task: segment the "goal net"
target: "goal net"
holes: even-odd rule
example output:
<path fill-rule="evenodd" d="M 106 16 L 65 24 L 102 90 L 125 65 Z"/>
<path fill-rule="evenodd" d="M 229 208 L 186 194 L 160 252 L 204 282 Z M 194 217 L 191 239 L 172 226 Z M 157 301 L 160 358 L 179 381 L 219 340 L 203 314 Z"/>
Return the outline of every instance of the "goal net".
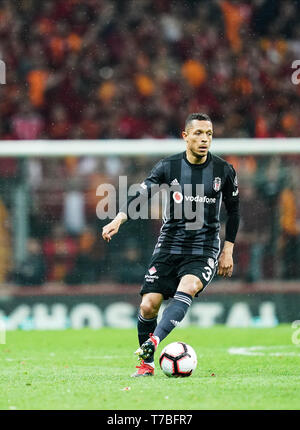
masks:
<path fill-rule="evenodd" d="M 139 220 L 123 225 L 118 237 L 107 246 L 101 238 L 101 228 L 110 220 L 101 220 L 97 217 L 96 208 L 99 201 L 96 191 L 100 184 L 110 184 L 118 190 L 120 176 L 126 176 L 128 185 L 142 182 L 159 159 L 185 150 L 184 142 L 179 139 L 166 139 L 162 140 L 144 139 L 145 140 L 79 141 L 2 141 L 0 147 L 0 216 L 1 244 L 0 283 L 13 282 L 22 271 L 28 270 L 26 263 L 30 256 L 43 256 L 35 259 L 37 272 L 46 282 L 87 283 L 106 281 L 136 283 L 141 277 L 151 254 L 161 225 L 161 219 Z M 214 139 L 211 152 L 224 158 L 233 165 L 238 174 L 241 199 L 241 223 L 235 248 L 235 265 L 234 278 L 251 282 L 267 279 L 298 279 L 300 275 L 299 259 L 300 183 L 300 139 Z M 226 213 L 221 210 L 222 238 Z M 160 211 L 158 207 L 157 212 L 159 219 Z"/>

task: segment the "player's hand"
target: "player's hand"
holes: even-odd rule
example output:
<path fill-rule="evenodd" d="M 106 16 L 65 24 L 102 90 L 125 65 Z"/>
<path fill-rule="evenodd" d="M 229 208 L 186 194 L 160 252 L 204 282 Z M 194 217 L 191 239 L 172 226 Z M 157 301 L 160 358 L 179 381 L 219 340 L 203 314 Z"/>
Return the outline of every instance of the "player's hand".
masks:
<path fill-rule="evenodd" d="M 105 241 L 109 242 L 114 235 L 118 232 L 121 225 L 122 224 L 127 221 L 127 216 L 124 212 L 119 212 L 115 219 L 105 226 L 103 227 L 102 232 L 102 236 Z"/>
<path fill-rule="evenodd" d="M 120 226 L 120 222 L 116 220 L 113 220 L 108 224 L 103 227 L 102 232 L 102 236 L 105 241 L 110 242 L 111 238 L 118 232 Z"/>
<path fill-rule="evenodd" d="M 233 272 L 233 260 L 232 253 L 222 251 L 218 261 L 218 275 L 225 277 L 231 277 Z"/>

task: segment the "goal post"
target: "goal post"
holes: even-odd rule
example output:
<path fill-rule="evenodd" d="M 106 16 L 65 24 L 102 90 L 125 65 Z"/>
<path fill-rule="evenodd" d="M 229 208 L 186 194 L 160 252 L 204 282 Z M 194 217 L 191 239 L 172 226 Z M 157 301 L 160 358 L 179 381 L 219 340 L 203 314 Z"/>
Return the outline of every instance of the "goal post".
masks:
<path fill-rule="evenodd" d="M 0 145 L 0 157 L 62 157 L 70 155 L 77 156 L 102 156 L 117 155 L 121 156 L 140 155 L 166 155 L 181 152 L 186 148 L 183 139 L 140 139 L 136 140 L 128 139 L 119 139 L 107 140 L 46 140 L 2 141 Z M 222 155 L 281 154 L 287 154 L 300 153 L 300 138 L 266 138 L 262 139 L 252 138 L 214 138 L 211 149 L 213 153 Z"/>

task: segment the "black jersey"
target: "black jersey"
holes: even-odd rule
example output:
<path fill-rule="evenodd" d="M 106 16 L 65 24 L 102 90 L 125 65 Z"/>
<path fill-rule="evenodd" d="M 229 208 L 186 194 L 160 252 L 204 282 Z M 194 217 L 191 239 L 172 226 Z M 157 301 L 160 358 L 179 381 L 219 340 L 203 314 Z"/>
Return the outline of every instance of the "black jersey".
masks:
<path fill-rule="evenodd" d="M 220 239 L 219 235 L 220 227 L 220 208 L 223 200 L 228 213 L 232 218 L 230 223 L 226 227 L 226 240 L 234 242 L 238 226 L 238 208 L 239 198 L 236 172 L 233 167 L 223 159 L 208 152 L 207 159 L 204 164 L 193 164 L 188 161 L 185 152 L 162 159 L 158 162 L 141 185 L 140 194 L 148 198 L 152 196 L 151 190 L 154 186 L 165 184 L 172 188 L 165 203 L 168 210 L 164 212 L 163 222 L 158 240 L 153 253 L 162 251 L 174 254 L 204 255 L 210 257 L 217 258 L 220 250 Z M 136 197 L 128 198 L 127 207 L 132 202 Z M 184 208 L 189 208 L 188 217 Z M 194 219 L 190 216 L 195 214 Z M 201 216 L 197 218 L 200 212 Z"/>

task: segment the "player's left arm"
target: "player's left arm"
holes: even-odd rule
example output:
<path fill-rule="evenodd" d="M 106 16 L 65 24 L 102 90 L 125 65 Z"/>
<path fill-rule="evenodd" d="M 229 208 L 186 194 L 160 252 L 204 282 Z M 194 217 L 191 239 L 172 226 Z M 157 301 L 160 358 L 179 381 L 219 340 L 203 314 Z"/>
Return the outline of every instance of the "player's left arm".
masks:
<path fill-rule="evenodd" d="M 223 190 L 223 199 L 227 213 L 227 218 L 225 230 L 225 240 L 223 248 L 218 261 L 218 275 L 225 277 L 231 277 L 233 272 L 234 263 L 233 262 L 233 253 L 234 245 L 239 225 L 240 218 L 239 201 L 239 194 L 237 176 L 234 169 L 230 164 L 229 172 Z"/>
<path fill-rule="evenodd" d="M 156 184 L 158 185 L 163 183 L 164 179 L 164 169 L 163 160 L 160 160 L 153 168 L 150 174 L 140 185 L 139 189 L 134 196 L 129 197 L 124 205 L 120 207 L 119 211 L 116 217 L 109 223 L 103 227 L 102 232 L 102 236 L 105 241 L 109 242 L 114 235 L 118 233 L 120 226 L 128 220 L 131 219 L 128 212 L 128 207 L 132 201 L 134 201 L 137 197 L 141 196 L 140 205 L 144 204 L 151 196 L 151 187 Z"/>

